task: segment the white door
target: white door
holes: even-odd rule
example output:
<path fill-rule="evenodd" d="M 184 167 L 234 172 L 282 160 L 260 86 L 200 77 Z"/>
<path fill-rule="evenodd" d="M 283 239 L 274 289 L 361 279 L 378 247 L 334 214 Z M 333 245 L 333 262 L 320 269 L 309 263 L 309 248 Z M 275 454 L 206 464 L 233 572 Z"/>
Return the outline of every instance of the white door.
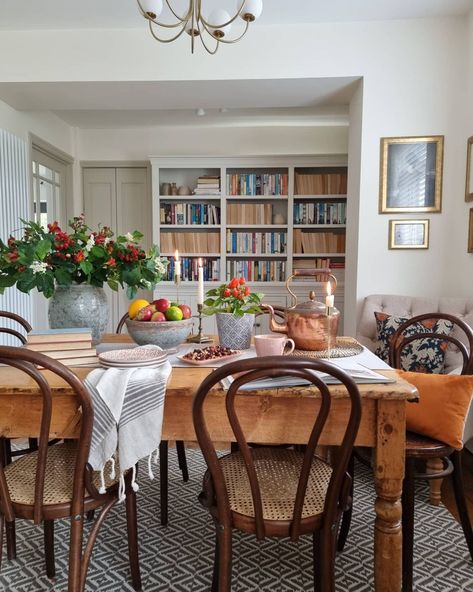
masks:
<path fill-rule="evenodd" d="M 143 167 L 137 168 L 103 168 L 85 167 L 83 173 L 84 211 L 87 224 L 94 229 L 100 224 L 110 226 L 115 233 L 121 235 L 138 230 L 144 234 L 142 241 L 143 247 L 148 248 L 152 243 L 152 223 L 151 200 L 147 169 Z M 107 331 L 114 332 L 120 318 L 128 309 L 129 301 L 126 295 L 126 291 L 120 288 L 118 294 L 105 287 L 110 307 L 110 317 Z M 140 291 L 139 295 L 148 300 L 152 298 L 152 292 Z"/>

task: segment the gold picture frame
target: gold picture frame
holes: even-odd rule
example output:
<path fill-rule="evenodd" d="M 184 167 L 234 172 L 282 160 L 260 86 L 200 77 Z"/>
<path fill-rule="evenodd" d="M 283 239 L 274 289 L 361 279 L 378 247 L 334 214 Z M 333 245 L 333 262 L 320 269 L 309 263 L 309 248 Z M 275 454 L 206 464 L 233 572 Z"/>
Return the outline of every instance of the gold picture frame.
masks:
<path fill-rule="evenodd" d="M 467 156 L 466 169 L 465 192 L 465 202 L 473 201 L 473 145 L 473 135 L 467 139 Z"/>
<path fill-rule="evenodd" d="M 381 138 L 380 149 L 380 180 L 379 213 L 441 212 L 444 136 L 430 136 L 392 137 Z"/>
<path fill-rule="evenodd" d="M 467 248 L 468 253 L 473 253 L 473 208 L 470 208 L 469 213 L 469 221 L 468 242 L 468 250 Z"/>
<path fill-rule="evenodd" d="M 429 249 L 429 230 L 430 222 L 427 218 L 426 220 L 389 220 L 389 249 Z"/>

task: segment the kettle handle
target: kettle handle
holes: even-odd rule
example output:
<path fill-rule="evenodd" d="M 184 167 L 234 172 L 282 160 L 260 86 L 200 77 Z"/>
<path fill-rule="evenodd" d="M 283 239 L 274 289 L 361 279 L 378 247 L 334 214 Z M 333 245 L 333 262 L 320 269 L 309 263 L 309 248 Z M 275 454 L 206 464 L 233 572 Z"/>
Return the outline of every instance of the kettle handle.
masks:
<path fill-rule="evenodd" d="M 312 268 L 310 269 L 295 269 L 292 275 L 288 277 L 285 284 L 286 288 L 291 295 L 293 299 L 293 305 L 289 308 L 294 308 L 297 304 L 297 297 L 295 293 L 290 289 L 290 283 L 294 277 L 309 277 L 326 276 L 321 281 L 326 281 L 331 283 L 332 287 L 332 294 L 334 294 L 336 290 L 337 285 L 337 281 L 336 277 L 332 274 L 330 268 Z"/>

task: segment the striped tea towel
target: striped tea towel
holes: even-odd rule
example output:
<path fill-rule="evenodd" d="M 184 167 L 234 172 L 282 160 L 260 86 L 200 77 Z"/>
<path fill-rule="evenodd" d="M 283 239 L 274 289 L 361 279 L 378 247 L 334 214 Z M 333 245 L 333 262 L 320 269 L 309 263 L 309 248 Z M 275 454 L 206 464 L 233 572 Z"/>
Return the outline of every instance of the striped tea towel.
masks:
<path fill-rule="evenodd" d="M 117 452 L 120 469 L 120 479 L 119 498 L 124 500 L 124 474 L 130 469 L 134 470 L 132 484 L 135 491 L 139 488 L 135 482 L 135 466 L 140 459 L 148 457 L 148 470 L 150 478 L 154 478 L 151 468 L 152 453 L 156 451 L 156 459 L 161 437 L 166 385 L 172 370 L 171 364 L 167 361 L 160 368 L 102 369 L 93 370 L 84 381 L 92 397 L 94 409 L 94 420 L 89 460 L 93 469 L 101 472 L 102 478 L 101 492 L 105 492 L 104 467 L 109 460 L 113 460 Z M 112 462 L 112 479 L 114 476 L 114 462 Z"/>

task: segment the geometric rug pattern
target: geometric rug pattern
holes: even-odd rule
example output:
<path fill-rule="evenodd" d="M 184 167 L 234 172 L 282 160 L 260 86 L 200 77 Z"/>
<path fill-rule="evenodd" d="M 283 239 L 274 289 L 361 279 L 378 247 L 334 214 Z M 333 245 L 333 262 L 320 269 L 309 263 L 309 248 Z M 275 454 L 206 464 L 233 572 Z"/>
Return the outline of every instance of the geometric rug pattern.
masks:
<path fill-rule="evenodd" d="M 169 482 L 169 525 L 165 528 L 159 524 L 159 479 L 150 482 L 144 470 L 139 475 L 138 509 L 139 517 L 140 561 L 144 592 L 208 592 L 210 588 L 214 546 L 214 530 L 208 514 L 196 501 L 205 467 L 199 450 L 187 450 L 190 479 L 188 483 L 182 482 L 174 448 L 170 449 Z M 444 507 L 434 507 L 427 504 L 428 490 L 425 483 L 420 481 L 416 494 L 414 582 L 416 592 L 473 592 L 473 568 L 460 526 Z M 297 545 L 285 539 L 257 542 L 254 537 L 234 533 L 232 592 L 306 592 L 313 590 L 311 537 L 302 537 Z M 0 591 L 5 592 L 67 592 L 67 558 L 69 521 L 55 521 L 56 578 L 53 582 L 45 576 L 42 528 L 20 519 L 17 523 L 17 559 L 9 563 L 4 550 L 0 576 Z M 345 551 L 336 558 L 336 590 L 342 592 L 373 592 L 373 555 L 374 489 L 371 475 L 363 466 L 357 465 L 353 520 Z M 127 553 L 125 513 L 123 505 L 117 505 L 110 513 L 98 537 L 87 578 L 87 592 L 131 592 Z"/>

